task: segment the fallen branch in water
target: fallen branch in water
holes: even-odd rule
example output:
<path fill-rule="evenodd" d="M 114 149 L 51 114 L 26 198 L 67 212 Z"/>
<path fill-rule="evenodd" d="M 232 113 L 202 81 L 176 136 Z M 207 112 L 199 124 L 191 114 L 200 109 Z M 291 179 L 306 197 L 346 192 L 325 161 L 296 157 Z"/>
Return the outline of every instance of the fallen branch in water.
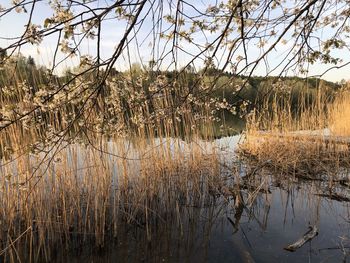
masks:
<path fill-rule="evenodd" d="M 301 247 L 307 242 L 311 240 L 318 234 L 316 226 L 308 227 L 310 228 L 309 231 L 304 234 L 303 237 L 298 240 L 294 243 L 284 248 L 286 250 L 293 252 L 297 250 L 297 249 Z"/>

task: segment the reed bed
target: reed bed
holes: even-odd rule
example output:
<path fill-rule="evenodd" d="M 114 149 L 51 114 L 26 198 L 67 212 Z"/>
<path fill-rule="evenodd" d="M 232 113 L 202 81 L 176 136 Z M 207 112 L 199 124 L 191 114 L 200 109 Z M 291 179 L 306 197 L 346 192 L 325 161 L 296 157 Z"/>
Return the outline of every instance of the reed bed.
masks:
<path fill-rule="evenodd" d="M 49 110 L 44 104 L 24 118 L 0 130 L 0 260 L 7 262 L 50 262 L 66 253 L 79 252 L 84 246 L 93 250 L 104 248 L 107 242 L 123 237 L 128 228 L 139 228 L 146 233 L 147 240 L 151 241 L 155 229 L 161 224 L 173 224 L 181 229 L 183 218 L 182 214 L 185 207 L 200 208 L 213 201 L 227 182 L 222 170 L 223 159 L 216 145 L 211 140 L 213 116 L 209 114 L 211 106 L 192 98 L 189 102 L 177 100 L 189 93 L 186 88 L 176 89 L 177 95 L 170 93 L 170 84 L 160 77 L 155 81 L 163 87 L 156 92 L 156 96 L 148 98 L 143 91 L 143 84 L 133 85 L 129 76 L 118 81 L 111 79 L 103 98 L 96 98 L 81 106 L 81 97 L 90 96 L 83 83 L 77 80 L 72 90 L 79 89 L 78 95 L 67 93 L 71 98 L 61 104 L 58 99 Z M 46 96 L 54 92 L 47 86 L 35 92 L 15 81 L 12 87 L 12 95 L 1 94 L 0 101 L 4 106 L 1 112 L 5 119 L 5 124 L 19 117 L 14 107 L 27 111 L 36 107 L 40 101 L 40 93 L 45 92 Z M 180 105 L 174 110 L 174 104 Z"/>
<path fill-rule="evenodd" d="M 26 262 L 49 261 L 53 258 L 53 249 L 71 249 L 83 244 L 101 247 L 111 238 L 116 238 L 123 224 L 141 228 L 146 231 L 148 239 L 152 239 L 152 229 L 160 223 L 171 223 L 181 220 L 180 209 L 184 206 L 200 207 L 219 190 L 224 181 L 220 170 L 219 155 L 213 144 L 208 142 L 186 143 L 180 139 L 166 138 L 151 140 L 140 139 L 133 141 L 122 140 L 104 143 L 101 151 L 112 152 L 120 157 L 105 154 L 92 148 L 79 145 L 68 145 L 54 155 L 46 157 L 44 164 L 42 155 L 30 155 L 24 156 L 9 164 L 1 167 L 0 210 L 0 255 L 5 261 L 14 262 L 22 260 Z"/>
<path fill-rule="evenodd" d="M 240 169 L 213 141 L 214 122 L 218 120 L 214 112 L 220 109 L 230 110 L 231 104 L 205 96 L 206 86 L 195 89 L 179 77 L 175 82 L 162 75 L 152 76 L 140 71 L 138 75 L 123 73 L 107 78 L 104 86 L 97 89 L 94 75 L 76 78 L 63 87 L 57 77 L 49 76 L 41 80 L 18 73 L 15 77 L 3 80 L 5 88 L 0 92 L 0 232 L 0 262 L 50 262 L 63 254 L 89 247 L 93 250 L 104 248 L 109 241 L 125 237 L 128 228 L 141 229 L 149 242 L 160 225 L 170 225 L 181 232 L 186 222 L 194 222 L 198 216 L 196 210 L 214 205 L 217 200 L 224 201 L 225 207 L 232 204 L 235 209 L 234 229 L 237 230 L 242 213 L 250 207 L 261 192 L 268 194 L 269 183 L 267 177 L 255 176 L 260 167 L 271 166 L 277 170 L 301 175 L 321 173 L 328 169 L 330 163 L 339 168 L 347 162 L 347 145 L 329 144 L 325 139 L 315 142 L 303 137 L 296 140 L 292 132 L 303 130 L 314 130 L 318 133 L 325 128 L 340 131 L 336 123 L 341 123 L 341 106 L 344 102 L 336 99 L 332 111 L 328 110 L 329 98 L 320 91 L 313 106 L 307 105 L 308 98 L 300 98 L 300 107 L 298 113 L 291 110 L 291 98 L 275 96 L 267 99 L 264 106 L 249 117 L 245 144 L 241 148 L 241 153 L 254 157 L 255 165 Z M 332 126 L 329 121 L 329 112 L 333 112 Z M 241 170 L 249 170 L 243 179 Z"/>
<path fill-rule="evenodd" d="M 340 91 L 333 97 L 329 97 L 321 86 L 317 91 L 316 99 L 308 105 L 304 104 L 309 99 L 305 97 L 299 98 L 297 110 L 292 111 L 292 98 L 287 94 L 278 94 L 267 98 L 263 107 L 254 111 L 248 118 L 245 142 L 241 146 L 239 151 L 242 156 L 247 158 L 259 167 L 265 166 L 280 174 L 288 174 L 296 177 L 315 180 L 349 180 L 346 170 L 350 166 L 349 151 L 350 138 L 345 136 L 350 132 L 347 120 L 349 115 L 348 108 L 350 100 L 349 91 L 345 90 Z"/>
<path fill-rule="evenodd" d="M 222 186 L 228 183 L 222 170 L 223 158 L 213 142 L 213 123 L 217 118 L 211 113 L 212 109 L 228 108 L 228 104 L 203 96 L 203 90 L 194 90 L 185 80 L 171 81 L 163 74 L 133 73 L 127 72 L 108 77 L 103 85 L 99 85 L 94 74 L 81 76 L 66 80 L 41 72 L 33 65 L 27 74 L 14 66 L 4 73 L 0 80 L 4 87 L 0 93 L 0 261 L 11 262 L 51 262 L 60 251 L 73 251 L 83 246 L 102 249 L 109 240 L 119 237 L 120 230 L 131 227 L 144 229 L 148 240 L 152 240 L 152 232 L 160 223 L 181 225 L 181 215 L 183 207 L 201 207 L 220 193 Z"/>
<path fill-rule="evenodd" d="M 329 126 L 331 131 L 334 136 L 350 136 L 350 103 L 349 105 L 350 99 L 350 95 L 349 91 L 346 90 L 341 92 L 340 93 L 336 98 L 330 109 L 330 115 Z"/>

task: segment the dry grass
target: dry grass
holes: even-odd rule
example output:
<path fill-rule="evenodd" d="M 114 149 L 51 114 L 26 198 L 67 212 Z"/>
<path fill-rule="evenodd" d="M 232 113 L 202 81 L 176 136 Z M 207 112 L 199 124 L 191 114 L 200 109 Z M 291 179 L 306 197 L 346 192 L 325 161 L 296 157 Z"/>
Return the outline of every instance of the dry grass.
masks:
<path fill-rule="evenodd" d="M 179 139 L 168 139 L 142 140 L 131 142 L 123 140 L 103 144 L 103 150 L 126 157 L 122 158 L 104 154 L 91 148 L 78 145 L 71 145 L 55 155 L 51 163 L 47 157 L 46 163 L 36 168 L 44 156 L 24 156 L 6 166 L 1 166 L 0 197 L 0 221 L 1 255 L 10 262 L 19 259 L 36 261 L 40 258 L 50 261 L 52 249 L 75 247 L 78 244 L 90 244 L 94 246 L 103 247 L 107 239 L 118 236 L 120 225 L 127 224 L 145 229 L 150 240 L 152 230 L 158 223 L 173 222 L 180 219 L 179 207 L 184 205 L 189 206 L 200 206 L 206 198 L 210 198 L 210 193 L 218 191 L 222 183 L 218 154 L 212 143 L 186 143 Z M 32 178 L 32 171 L 38 169 Z"/>
<path fill-rule="evenodd" d="M 331 108 L 330 109 L 330 121 L 329 119 L 330 124 L 329 126 L 331 131 L 333 135 L 338 136 L 350 136 L 350 95 L 349 91 L 345 90 L 340 93 L 335 100 Z"/>
<path fill-rule="evenodd" d="M 22 79 L 15 79 L 9 86 L 9 93 L 0 93 L 0 103 L 4 108 L 0 113 L 14 123 L 7 127 L 1 126 L 0 143 L 0 262 L 50 262 L 55 256 L 54 250 L 67 251 L 82 246 L 103 247 L 107 241 L 119 235 L 120 228 L 131 227 L 145 229 L 148 240 L 152 239 L 152 231 L 158 224 L 181 222 L 181 207 L 199 207 L 219 193 L 226 182 L 223 176 L 220 155 L 214 143 L 202 139 L 212 139 L 212 118 L 210 105 L 195 100 L 181 101 L 189 95 L 189 87 L 174 87 L 161 78 L 157 84 L 162 88 L 154 97 L 142 98 L 143 85 L 131 85 L 126 77 L 125 81 L 111 81 L 108 95 L 91 99 L 84 105 L 80 102 L 90 96 L 91 88 L 84 79 L 72 84 L 69 90 L 70 100 L 62 105 L 59 98 L 54 104 L 43 105 L 20 121 L 14 121 L 20 116 L 16 109 L 26 112 L 37 107 L 30 95 L 35 92 L 21 85 Z M 51 92 L 50 87 L 40 87 L 34 94 L 47 90 L 44 97 Z M 32 99 L 23 100 L 26 96 Z M 49 105 L 53 108 L 45 109 Z"/>
<path fill-rule="evenodd" d="M 349 138 L 339 137 L 337 135 L 348 135 L 350 132 L 350 126 L 348 125 L 350 97 L 348 92 L 343 91 L 338 94 L 334 100 L 327 97 L 319 89 L 316 101 L 307 107 L 301 102 L 305 99 L 300 99 L 297 112 L 292 112 L 291 98 L 287 96 L 275 96 L 266 100 L 265 107 L 256 111 L 249 117 L 247 126 L 246 139 L 240 148 L 240 153 L 251 161 L 260 164 L 264 164 L 272 169 L 276 172 L 283 174 L 287 173 L 294 176 L 309 179 L 317 179 L 322 180 L 331 176 L 333 180 L 340 180 L 339 173 L 344 167 L 350 167 L 349 150 Z"/>
<path fill-rule="evenodd" d="M 16 122 L 0 132 L 0 262 L 49 262 L 57 256 L 55 251 L 73 251 L 83 247 L 100 248 L 114 238 L 124 235 L 126 228 L 139 228 L 145 231 L 148 241 L 152 239 L 152 234 L 159 224 L 174 224 L 182 228 L 182 207 L 200 207 L 208 201 L 214 199 L 226 182 L 221 170 L 220 154 L 213 142 L 202 140 L 211 138 L 212 130 L 211 119 L 207 108 L 193 112 L 193 107 L 185 103 L 181 107 L 181 113 L 166 113 L 175 102 L 174 97 L 165 91 L 163 96 L 153 98 L 153 110 L 146 104 L 142 106 L 129 105 L 128 118 L 122 125 L 126 131 L 120 132 L 111 129 L 106 132 L 92 128 L 101 124 L 96 121 L 100 117 L 99 110 L 88 106 L 82 116 L 77 116 L 69 123 L 64 123 L 62 116 L 73 110 L 68 106 L 58 111 L 51 111 L 35 114 L 29 118 L 29 126 L 24 122 Z M 21 96 L 14 96 L 12 101 L 5 97 L 0 97 L 0 103 L 12 105 L 20 104 Z M 121 111 L 113 116 L 118 120 L 124 120 L 126 111 Z M 30 120 L 45 118 L 43 122 L 36 125 L 30 125 Z M 108 126 L 111 128 L 118 127 L 118 124 Z M 15 88 L 22 92 L 18 84 Z M 134 118 L 143 122 L 133 122 Z M 81 126 L 80 119 L 84 121 Z"/>

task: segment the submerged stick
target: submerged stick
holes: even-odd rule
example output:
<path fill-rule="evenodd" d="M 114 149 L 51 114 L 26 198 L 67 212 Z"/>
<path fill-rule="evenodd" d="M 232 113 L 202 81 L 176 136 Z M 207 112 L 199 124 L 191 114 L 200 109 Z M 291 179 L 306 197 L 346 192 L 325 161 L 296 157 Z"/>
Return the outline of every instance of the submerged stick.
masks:
<path fill-rule="evenodd" d="M 310 228 L 309 231 L 304 234 L 303 237 L 298 240 L 294 243 L 284 248 L 286 250 L 293 252 L 297 250 L 297 249 L 301 247 L 307 242 L 314 238 L 318 233 L 317 231 L 317 227 L 316 226 L 308 227 Z"/>

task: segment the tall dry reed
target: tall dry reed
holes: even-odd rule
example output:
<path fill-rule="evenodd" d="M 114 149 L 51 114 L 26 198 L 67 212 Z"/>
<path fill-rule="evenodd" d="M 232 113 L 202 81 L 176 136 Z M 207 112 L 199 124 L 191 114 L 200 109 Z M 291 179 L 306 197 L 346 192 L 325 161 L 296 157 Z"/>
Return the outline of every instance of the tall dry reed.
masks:
<path fill-rule="evenodd" d="M 27 73 L 13 72 L 14 77 L 1 80 L 6 88 L 0 91 L 0 259 L 9 262 L 21 261 L 30 262 L 42 261 L 49 262 L 54 256 L 54 250 L 74 248 L 85 245 L 102 248 L 108 239 L 118 236 L 120 228 L 126 226 L 139 227 L 146 230 L 148 240 L 152 238 L 152 230 L 161 222 L 180 222 L 181 206 L 191 207 L 200 206 L 218 193 L 225 181 L 222 177 L 220 155 L 214 143 L 208 141 L 213 137 L 213 116 L 210 112 L 213 107 L 221 107 L 216 100 L 205 101 L 197 98 L 191 87 L 170 81 L 163 76 L 156 76 L 149 85 L 145 76 L 122 74 L 107 79 L 103 90 L 97 91 L 92 78 L 77 78 L 65 87 L 60 86 L 56 77 L 44 80 L 33 78 L 29 84 Z"/>
<path fill-rule="evenodd" d="M 317 96 L 312 102 L 306 105 L 307 98 L 301 96 L 298 103 L 297 107 L 293 106 L 291 98 L 288 94 L 278 94 L 266 99 L 263 107 L 254 111 L 249 117 L 247 121 L 247 125 L 246 138 L 240 149 L 241 154 L 258 163 L 269 167 L 282 174 L 286 173 L 295 176 L 310 179 L 321 179 L 329 176 L 336 180 L 340 180 L 339 176 L 343 177 L 344 174 L 338 174 L 342 169 L 350 166 L 349 151 L 349 138 L 339 137 L 337 135 L 346 135 L 349 131 L 347 121 L 349 114 L 347 105 L 350 101 L 350 97 L 343 92 L 340 93 L 334 98 L 329 97 L 320 87 L 317 91 Z"/>
<path fill-rule="evenodd" d="M 350 136 L 350 101 L 350 95 L 349 90 L 342 90 L 344 91 L 340 91 L 334 102 L 331 106 L 329 112 L 330 110 L 330 114 L 329 127 L 331 131 L 334 136 Z"/>
<path fill-rule="evenodd" d="M 217 150 L 212 143 L 205 142 L 187 143 L 175 137 L 149 140 L 141 139 L 133 141 L 122 140 L 104 143 L 100 151 L 79 145 L 69 145 L 54 155 L 47 156 L 42 164 L 44 154 L 23 156 L 7 165 L 1 166 L 0 197 L 0 221 L 1 257 L 9 261 L 16 261 L 16 257 L 26 261 L 37 261 L 43 257 L 48 262 L 53 256 L 52 248 L 68 249 L 83 244 L 102 247 L 109 238 L 117 237 L 120 227 L 124 224 L 145 229 L 149 239 L 152 239 L 152 228 L 156 227 L 157 223 L 181 220 L 180 206 L 201 206 L 203 202 L 219 189 L 224 182 L 221 174 Z M 101 152 L 114 152 L 113 156 Z"/>

